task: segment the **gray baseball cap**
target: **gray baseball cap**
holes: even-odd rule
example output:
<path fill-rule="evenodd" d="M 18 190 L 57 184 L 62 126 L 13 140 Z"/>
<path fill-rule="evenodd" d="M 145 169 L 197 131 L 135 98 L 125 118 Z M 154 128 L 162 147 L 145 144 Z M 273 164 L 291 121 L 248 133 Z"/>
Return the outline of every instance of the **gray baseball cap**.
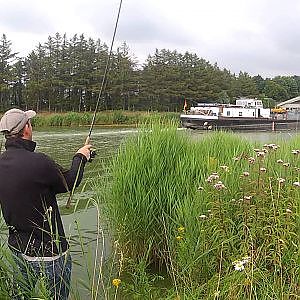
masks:
<path fill-rule="evenodd" d="M 4 133 L 12 134 L 16 134 L 21 131 L 29 119 L 33 118 L 36 114 L 36 112 L 32 110 L 24 111 L 15 108 L 7 111 L 2 117 L 0 121 L 0 131 Z"/>

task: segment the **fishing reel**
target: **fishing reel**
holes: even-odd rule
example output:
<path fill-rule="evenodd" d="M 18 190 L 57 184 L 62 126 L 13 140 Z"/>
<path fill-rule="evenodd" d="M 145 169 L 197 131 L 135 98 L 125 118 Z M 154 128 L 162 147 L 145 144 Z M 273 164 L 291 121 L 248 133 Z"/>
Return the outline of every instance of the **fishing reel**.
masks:
<path fill-rule="evenodd" d="M 88 161 L 88 162 L 92 162 L 92 161 L 96 156 L 97 155 L 96 150 L 92 150 L 94 149 L 90 150 L 90 157 Z"/>

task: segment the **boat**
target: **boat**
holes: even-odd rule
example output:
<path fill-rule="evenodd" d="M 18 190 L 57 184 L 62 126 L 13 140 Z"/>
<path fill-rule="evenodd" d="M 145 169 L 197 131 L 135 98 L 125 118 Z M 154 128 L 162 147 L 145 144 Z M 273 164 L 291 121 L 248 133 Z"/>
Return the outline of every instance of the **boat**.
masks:
<path fill-rule="evenodd" d="M 283 130 L 289 130 L 298 129 L 298 116 L 300 120 L 300 115 L 289 115 L 288 111 L 278 110 L 273 110 L 269 108 L 264 108 L 261 100 L 248 98 L 240 98 L 242 99 L 237 99 L 235 104 L 207 103 L 199 103 L 188 110 L 185 110 L 180 116 L 181 125 L 185 128 L 206 130 L 210 129 L 225 130 L 264 130 L 268 131 Z M 184 108 L 186 109 L 186 101 Z"/>

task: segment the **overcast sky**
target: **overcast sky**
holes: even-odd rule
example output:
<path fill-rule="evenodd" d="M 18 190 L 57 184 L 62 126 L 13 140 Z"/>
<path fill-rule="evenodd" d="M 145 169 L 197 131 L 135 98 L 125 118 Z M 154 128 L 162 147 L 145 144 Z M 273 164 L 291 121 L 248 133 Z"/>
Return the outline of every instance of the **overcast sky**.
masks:
<path fill-rule="evenodd" d="M 149 53 L 153 54 L 156 48 L 192 52 L 209 61 L 237 73 L 241 70 L 254 75 L 260 74 L 264 77 L 273 77 L 277 75 L 300 75 L 300 0 L 146 0 L 123 0 L 123 4 L 120 18 L 115 47 L 126 41 L 132 51 L 142 64 Z M 109 45 L 111 39 L 118 8 L 119 0 L 0 0 L 0 34 L 5 33 L 12 44 L 13 51 L 19 52 L 21 56 L 25 56 L 40 43 L 46 42 L 49 35 L 53 35 L 57 32 L 66 33 L 69 39 L 76 33 L 84 33 L 85 37 L 99 38 Z"/>

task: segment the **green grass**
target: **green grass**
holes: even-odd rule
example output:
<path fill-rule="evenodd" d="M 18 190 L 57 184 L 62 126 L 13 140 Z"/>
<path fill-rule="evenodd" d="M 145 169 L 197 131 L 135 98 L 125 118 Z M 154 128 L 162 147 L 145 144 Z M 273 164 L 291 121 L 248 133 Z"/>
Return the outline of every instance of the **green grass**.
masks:
<path fill-rule="evenodd" d="M 167 124 L 166 119 L 158 121 L 156 115 L 148 118 L 138 134 L 127 139 L 121 146 L 118 153 L 105 173 L 94 180 L 97 197 L 91 200 L 97 211 L 97 217 L 108 221 L 113 238 L 111 258 L 105 262 L 102 249 L 106 247 L 104 240 L 104 233 L 98 222 L 96 240 L 99 246 L 97 252 L 91 253 L 81 237 L 81 224 L 76 223 L 83 267 L 88 275 L 86 282 L 77 282 L 86 292 L 87 298 L 94 299 L 228 299 L 298 299 L 300 295 L 300 245 L 299 241 L 300 221 L 300 186 L 300 164 L 300 136 L 279 145 L 254 145 L 234 134 L 221 132 L 209 132 L 199 141 L 194 141 L 187 131 L 178 131 L 175 123 Z M 0 268 L 0 295 L 9 297 L 12 286 L 13 269 L 3 246 Z M 73 299 L 81 299 L 75 285 L 71 292 Z M 113 286 L 112 279 L 122 279 L 119 286 Z M 68 122 L 77 122 L 75 117 L 70 117 Z"/>
<path fill-rule="evenodd" d="M 184 133 L 177 131 L 175 126 L 165 126 L 153 125 L 128 141 L 122 146 L 112 166 L 111 185 L 107 197 L 107 206 L 109 218 L 122 252 L 131 262 L 135 262 L 137 271 L 142 266 L 149 271 L 154 266 L 157 272 L 165 268 L 171 281 L 169 288 L 170 299 L 180 295 L 182 299 L 296 299 L 300 294 L 299 260 L 300 256 L 298 233 L 300 229 L 299 210 L 300 188 L 293 183 L 299 181 L 299 154 L 292 154 L 292 150 L 300 149 L 300 139 L 296 138 L 278 148 L 273 145 L 266 145 L 255 152 L 250 143 L 230 133 L 214 132 L 208 135 L 200 142 L 194 142 Z M 235 270 L 234 264 L 248 256 L 247 262 L 242 263 L 242 271 Z M 144 290 L 145 286 L 135 284 L 133 291 Z M 213 173 L 217 173 L 218 178 L 207 181 Z M 153 292 L 157 290 L 153 284 Z"/>
<path fill-rule="evenodd" d="M 115 111 L 100 111 L 96 114 L 95 125 L 128 125 L 135 126 L 146 123 L 150 121 L 157 120 L 164 121 L 173 120 L 179 122 L 179 113 L 166 113 L 144 112 L 137 112 Z M 80 113 L 76 112 L 69 112 L 67 113 L 39 113 L 36 117 L 32 119 L 32 124 L 36 127 L 59 126 L 88 126 L 92 123 L 93 113 L 89 112 L 84 112 Z"/>

